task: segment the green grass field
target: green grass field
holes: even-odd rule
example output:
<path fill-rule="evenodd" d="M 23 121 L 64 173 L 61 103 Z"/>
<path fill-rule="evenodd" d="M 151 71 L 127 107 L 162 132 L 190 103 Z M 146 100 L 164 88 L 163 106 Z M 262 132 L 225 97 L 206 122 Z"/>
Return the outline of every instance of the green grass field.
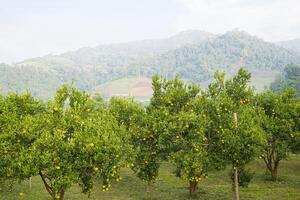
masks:
<path fill-rule="evenodd" d="M 291 155 L 289 159 L 282 162 L 279 171 L 279 180 L 276 182 L 271 182 L 265 174 L 265 169 L 262 161 L 260 160 L 254 162 L 249 165 L 250 169 L 256 173 L 248 188 L 240 188 L 240 196 L 242 200 L 300 200 L 300 154 L 297 155 Z M 99 186 L 95 187 L 89 199 L 98 200 L 137 200 L 146 199 L 145 190 L 145 183 L 141 181 L 128 169 L 122 169 L 121 174 L 123 179 L 119 182 L 113 183 L 110 191 L 106 192 L 102 192 Z M 150 198 L 154 200 L 180 200 L 189 199 L 187 182 L 172 175 L 172 166 L 168 163 L 163 163 L 160 172 L 159 178 L 155 184 Z M 211 200 L 223 200 L 232 199 L 232 195 L 231 184 L 229 180 L 229 169 L 210 173 L 208 178 L 200 183 L 197 196 L 192 199 Z M 29 190 L 27 181 L 15 186 L 12 191 L 1 193 L 0 200 L 15 200 L 19 199 L 36 200 L 50 199 L 39 177 L 34 177 L 32 183 L 32 191 Z M 88 196 L 81 194 L 80 190 L 76 185 L 66 192 L 65 200 L 79 200 L 88 199 Z M 24 196 L 20 197 L 19 193 L 24 192 Z"/>
<path fill-rule="evenodd" d="M 151 80 L 150 78 L 142 77 L 131 77 L 129 78 L 124 78 L 108 82 L 98 86 L 93 89 L 93 93 L 98 93 L 106 97 L 115 96 L 139 96 L 143 97 L 145 94 L 137 92 L 134 92 L 134 89 L 140 85 L 138 84 L 143 84 L 147 86 L 144 89 L 152 91 L 151 86 Z M 150 96 L 146 96 L 146 98 L 150 99 L 151 94 Z"/>
<path fill-rule="evenodd" d="M 268 89 L 270 85 L 280 73 L 277 71 L 271 71 L 266 70 L 262 71 L 251 71 L 251 74 L 252 76 L 250 85 L 254 86 L 255 90 L 258 92 L 260 92 L 266 89 L 267 87 Z"/>

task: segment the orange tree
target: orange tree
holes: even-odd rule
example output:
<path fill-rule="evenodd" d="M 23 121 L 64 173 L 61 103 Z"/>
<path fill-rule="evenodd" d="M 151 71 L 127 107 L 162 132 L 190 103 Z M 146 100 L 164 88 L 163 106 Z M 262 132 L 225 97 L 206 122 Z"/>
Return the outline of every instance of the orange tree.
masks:
<path fill-rule="evenodd" d="M 300 131 L 300 99 L 299 96 L 296 100 L 296 106 L 295 108 L 296 114 L 294 119 L 295 123 L 295 128 L 294 132 L 297 133 L 298 137 L 296 137 L 296 141 L 293 146 L 292 151 L 295 152 L 300 152 L 300 135 L 299 137 Z"/>
<path fill-rule="evenodd" d="M 299 109 L 297 105 L 295 90 L 289 89 L 278 93 L 274 93 L 271 91 L 267 91 L 261 94 L 257 94 L 257 101 L 258 109 L 263 110 L 265 116 L 262 121 L 262 126 L 266 136 L 267 142 L 264 146 L 264 151 L 260 157 L 264 160 L 267 169 L 270 173 L 273 181 L 277 181 L 277 173 L 279 165 L 281 160 L 286 158 L 291 150 L 299 140 L 299 120 Z"/>
<path fill-rule="evenodd" d="M 131 165 L 132 170 L 136 173 L 139 178 L 147 183 L 146 190 L 147 194 L 149 195 L 151 191 L 152 185 L 158 177 L 158 171 L 162 160 L 161 153 L 162 152 L 159 143 L 160 135 L 154 124 L 154 120 L 153 116 L 148 113 L 144 113 L 144 114 L 140 116 L 140 123 L 132 125 L 131 129 L 134 136 L 135 150 L 135 158 Z"/>
<path fill-rule="evenodd" d="M 210 128 L 206 130 L 209 143 L 209 153 L 217 168 L 223 168 L 226 164 L 230 164 L 232 167 L 234 175 L 234 180 L 233 184 L 234 188 L 234 195 L 235 199 L 239 199 L 238 186 L 238 171 L 257 156 L 260 151 L 260 147 L 265 141 L 264 135 L 259 125 L 260 125 L 259 119 L 257 116 L 261 114 L 257 111 L 253 105 L 253 90 L 248 85 L 250 78 L 250 73 L 241 68 L 233 78 L 225 80 L 225 74 L 216 72 L 214 82 L 210 84 L 207 92 L 210 100 L 210 104 L 207 108 L 207 112 L 211 120 Z"/>
<path fill-rule="evenodd" d="M 25 172 L 28 171 L 28 167 L 23 165 L 22 164 L 23 156 L 28 154 L 28 149 L 32 146 L 34 142 L 39 136 L 39 131 L 32 133 L 31 130 L 36 129 L 39 125 L 38 121 L 39 117 L 44 111 L 44 107 L 43 103 L 39 101 L 34 99 L 29 93 L 23 94 L 11 93 L 4 97 L 0 97 L 0 178 L 2 182 L 6 181 L 23 180 L 30 176 Z M 36 118 L 33 116 L 37 116 Z M 8 184 L 7 182 L 4 184 Z"/>
<path fill-rule="evenodd" d="M 175 173 L 176 176 L 187 179 L 189 181 L 190 195 L 195 195 L 198 182 L 203 178 L 207 177 L 207 173 L 209 166 L 209 161 L 207 151 L 207 143 L 205 133 L 205 129 L 209 122 L 209 120 L 205 115 L 205 111 L 204 106 L 207 102 L 207 98 L 200 95 L 200 88 L 194 84 L 186 84 L 177 77 L 172 80 L 167 80 L 154 76 L 153 79 L 153 85 L 154 93 L 147 111 L 153 116 L 154 126 L 154 130 L 159 136 L 159 141 L 158 145 L 162 153 L 162 157 L 173 162 L 176 168 Z"/>
<path fill-rule="evenodd" d="M 153 116 L 150 115 L 142 105 L 136 102 L 132 99 L 120 98 L 111 98 L 109 109 L 117 119 L 120 125 L 125 127 L 130 138 L 132 148 L 131 157 L 128 161 L 131 168 L 141 180 L 147 182 L 146 191 L 149 194 L 151 190 L 151 186 L 155 181 L 158 175 L 158 171 L 160 164 L 160 149 L 158 145 L 159 137 L 158 131 L 155 131 L 155 127 L 153 125 Z"/>
<path fill-rule="evenodd" d="M 31 158 L 30 163 L 24 159 L 24 165 L 29 165 L 31 170 L 32 175 L 38 174 L 41 178 L 44 184 L 46 189 L 53 199 L 63 199 L 66 191 L 69 188 L 74 184 L 79 184 L 84 193 L 89 193 L 93 186 L 95 179 L 102 180 L 102 190 L 105 191 L 109 189 L 111 180 L 118 177 L 118 170 L 123 163 L 127 147 L 126 137 L 123 129 L 119 127 L 114 117 L 106 110 L 102 108 L 97 108 L 88 95 L 71 87 L 63 86 L 57 92 L 54 101 L 50 101 L 47 105 L 47 108 L 43 116 L 43 125 L 40 136 L 34 143 L 30 149 L 28 157 Z"/>

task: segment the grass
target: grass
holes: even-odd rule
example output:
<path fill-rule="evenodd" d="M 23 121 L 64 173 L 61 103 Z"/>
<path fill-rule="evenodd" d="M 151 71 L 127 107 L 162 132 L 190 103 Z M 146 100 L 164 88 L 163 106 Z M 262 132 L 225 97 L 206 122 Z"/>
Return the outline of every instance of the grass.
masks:
<path fill-rule="evenodd" d="M 123 78 L 105 83 L 94 88 L 93 90 L 94 92 L 98 92 L 103 95 L 106 96 L 116 95 L 119 96 L 126 95 L 130 95 L 131 92 L 134 87 L 140 82 L 150 83 L 149 84 L 149 89 L 151 89 L 151 79 L 143 77 L 139 78 L 140 77 L 132 77 L 128 78 Z"/>
<path fill-rule="evenodd" d="M 288 160 L 282 161 L 279 171 L 279 180 L 276 182 L 271 182 L 265 174 L 265 170 L 263 162 L 259 160 L 252 162 L 248 167 L 256 173 L 248 188 L 240 188 L 240 196 L 242 200 L 300 200 L 300 155 L 292 155 Z M 121 172 L 123 178 L 122 181 L 113 183 L 110 191 L 102 193 L 98 184 L 91 193 L 90 199 L 95 200 L 141 200 L 146 199 L 145 192 L 145 183 L 141 181 L 128 169 L 124 168 Z M 160 172 L 159 177 L 154 185 L 151 197 L 152 200 L 181 200 L 190 199 L 188 192 L 187 182 L 172 175 L 172 166 L 168 163 L 163 163 Z M 232 199 L 232 193 L 231 184 L 229 180 L 229 168 L 223 171 L 211 172 L 208 179 L 206 179 L 199 184 L 197 197 L 193 198 L 199 200 L 223 200 Z M 32 181 L 32 189 L 30 192 L 28 186 L 28 181 L 15 185 L 12 191 L 0 193 L 0 200 L 15 200 L 19 199 L 30 200 L 46 200 L 51 199 L 44 187 L 39 177 L 34 177 Z M 79 186 L 74 186 L 66 192 L 65 200 L 80 200 L 89 199 L 87 195 L 81 194 Z M 20 192 L 24 193 L 23 197 L 18 196 Z"/>
<path fill-rule="evenodd" d="M 254 87 L 258 93 L 266 89 L 267 88 L 269 88 L 270 84 L 275 80 L 276 76 L 280 74 L 278 71 L 265 70 L 261 71 L 257 71 L 253 70 L 252 72 L 251 70 L 251 76 L 252 76 L 250 85 L 254 86 Z"/>

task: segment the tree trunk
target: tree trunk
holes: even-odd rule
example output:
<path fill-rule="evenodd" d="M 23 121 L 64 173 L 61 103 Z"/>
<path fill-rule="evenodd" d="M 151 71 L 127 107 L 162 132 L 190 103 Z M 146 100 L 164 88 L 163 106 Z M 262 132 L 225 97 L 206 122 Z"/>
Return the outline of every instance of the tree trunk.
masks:
<path fill-rule="evenodd" d="M 56 192 L 54 192 L 50 194 L 53 200 L 63 200 L 64 198 L 65 191 L 63 190 L 59 192 L 54 193 Z"/>
<path fill-rule="evenodd" d="M 190 196 L 195 196 L 196 195 L 197 183 L 196 181 L 191 181 L 189 182 L 190 184 L 189 190 L 190 192 Z"/>
<path fill-rule="evenodd" d="M 147 198 L 151 198 L 152 184 L 152 182 L 151 181 L 147 181 L 146 190 L 146 192 Z"/>
<path fill-rule="evenodd" d="M 55 199 L 53 200 L 63 200 L 64 198 L 65 191 L 63 190 L 62 190 L 55 195 Z"/>
<path fill-rule="evenodd" d="M 277 174 L 278 170 L 279 162 L 275 162 L 274 165 L 274 167 L 271 171 L 272 182 L 273 181 L 277 181 Z"/>
<path fill-rule="evenodd" d="M 277 170 L 275 169 L 273 169 L 271 173 L 272 181 L 276 181 L 277 179 Z"/>
<path fill-rule="evenodd" d="M 267 150 L 266 152 L 266 156 L 264 157 L 263 158 L 266 165 L 266 167 L 269 172 L 268 174 L 272 175 L 271 176 L 272 181 L 277 181 L 277 174 L 280 161 L 280 160 L 277 155 L 275 151 L 274 153 L 274 150 Z"/>
<path fill-rule="evenodd" d="M 42 172 L 39 172 L 39 174 L 42 180 L 47 191 L 51 196 L 53 200 L 62 200 L 64 199 L 65 191 L 63 190 L 60 191 L 56 193 L 57 192 L 53 191 L 53 188 L 48 184 L 46 179 L 44 175 L 43 176 Z"/>
<path fill-rule="evenodd" d="M 51 196 L 54 200 L 55 198 L 55 194 L 52 189 L 47 182 L 45 176 L 41 173 L 43 172 L 39 172 L 39 174 L 42 180 L 47 191 Z"/>
<path fill-rule="evenodd" d="M 33 178 L 29 177 L 29 191 L 31 191 L 32 187 L 32 179 Z"/>
<path fill-rule="evenodd" d="M 234 191 L 234 200 L 239 200 L 239 196 L 238 183 L 238 167 L 234 167 L 234 183 L 233 187 Z M 238 125 L 237 113 L 233 113 L 234 123 L 235 121 L 235 126 L 237 129 Z"/>
<path fill-rule="evenodd" d="M 234 200 L 238 200 L 240 199 L 239 197 L 238 182 L 238 168 L 236 167 L 234 167 L 234 188 L 233 186 L 234 192 Z"/>

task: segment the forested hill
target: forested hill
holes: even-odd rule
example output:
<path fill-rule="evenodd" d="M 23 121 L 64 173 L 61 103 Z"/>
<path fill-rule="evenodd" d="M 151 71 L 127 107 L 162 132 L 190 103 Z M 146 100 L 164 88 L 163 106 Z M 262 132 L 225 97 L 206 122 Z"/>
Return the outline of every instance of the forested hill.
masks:
<path fill-rule="evenodd" d="M 111 81 L 128 77 L 138 77 L 149 78 L 156 73 L 167 77 L 171 77 L 178 73 L 182 79 L 199 82 L 209 80 L 216 69 L 226 70 L 230 75 L 242 66 L 254 72 L 261 71 L 266 71 L 271 74 L 282 70 L 284 66 L 290 63 L 300 63 L 300 53 L 285 49 L 275 44 L 269 43 L 243 32 L 237 31 L 232 31 L 222 35 L 215 35 L 210 33 L 199 31 L 185 31 L 169 38 L 139 41 L 125 43 L 82 48 L 76 51 L 69 52 L 59 55 L 49 55 L 44 57 L 29 59 L 11 66 L 4 64 L 0 64 L 0 89 L 4 92 L 11 90 L 23 91 L 27 89 L 37 96 L 42 98 L 46 98 L 52 95 L 56 88 L 63 83 L 74 80 L 75 86 L 88 91 L 95 91 L 95 88 L 104 88 L 100 86 Z"/>
<path fill-rule="evenodd" d="M 287 49 L 289 49 L 295 51 L 300 52 L 300 37 L 299 39 L 289 40 L 285 41 L 277 42 L 277 44 Z"/>

